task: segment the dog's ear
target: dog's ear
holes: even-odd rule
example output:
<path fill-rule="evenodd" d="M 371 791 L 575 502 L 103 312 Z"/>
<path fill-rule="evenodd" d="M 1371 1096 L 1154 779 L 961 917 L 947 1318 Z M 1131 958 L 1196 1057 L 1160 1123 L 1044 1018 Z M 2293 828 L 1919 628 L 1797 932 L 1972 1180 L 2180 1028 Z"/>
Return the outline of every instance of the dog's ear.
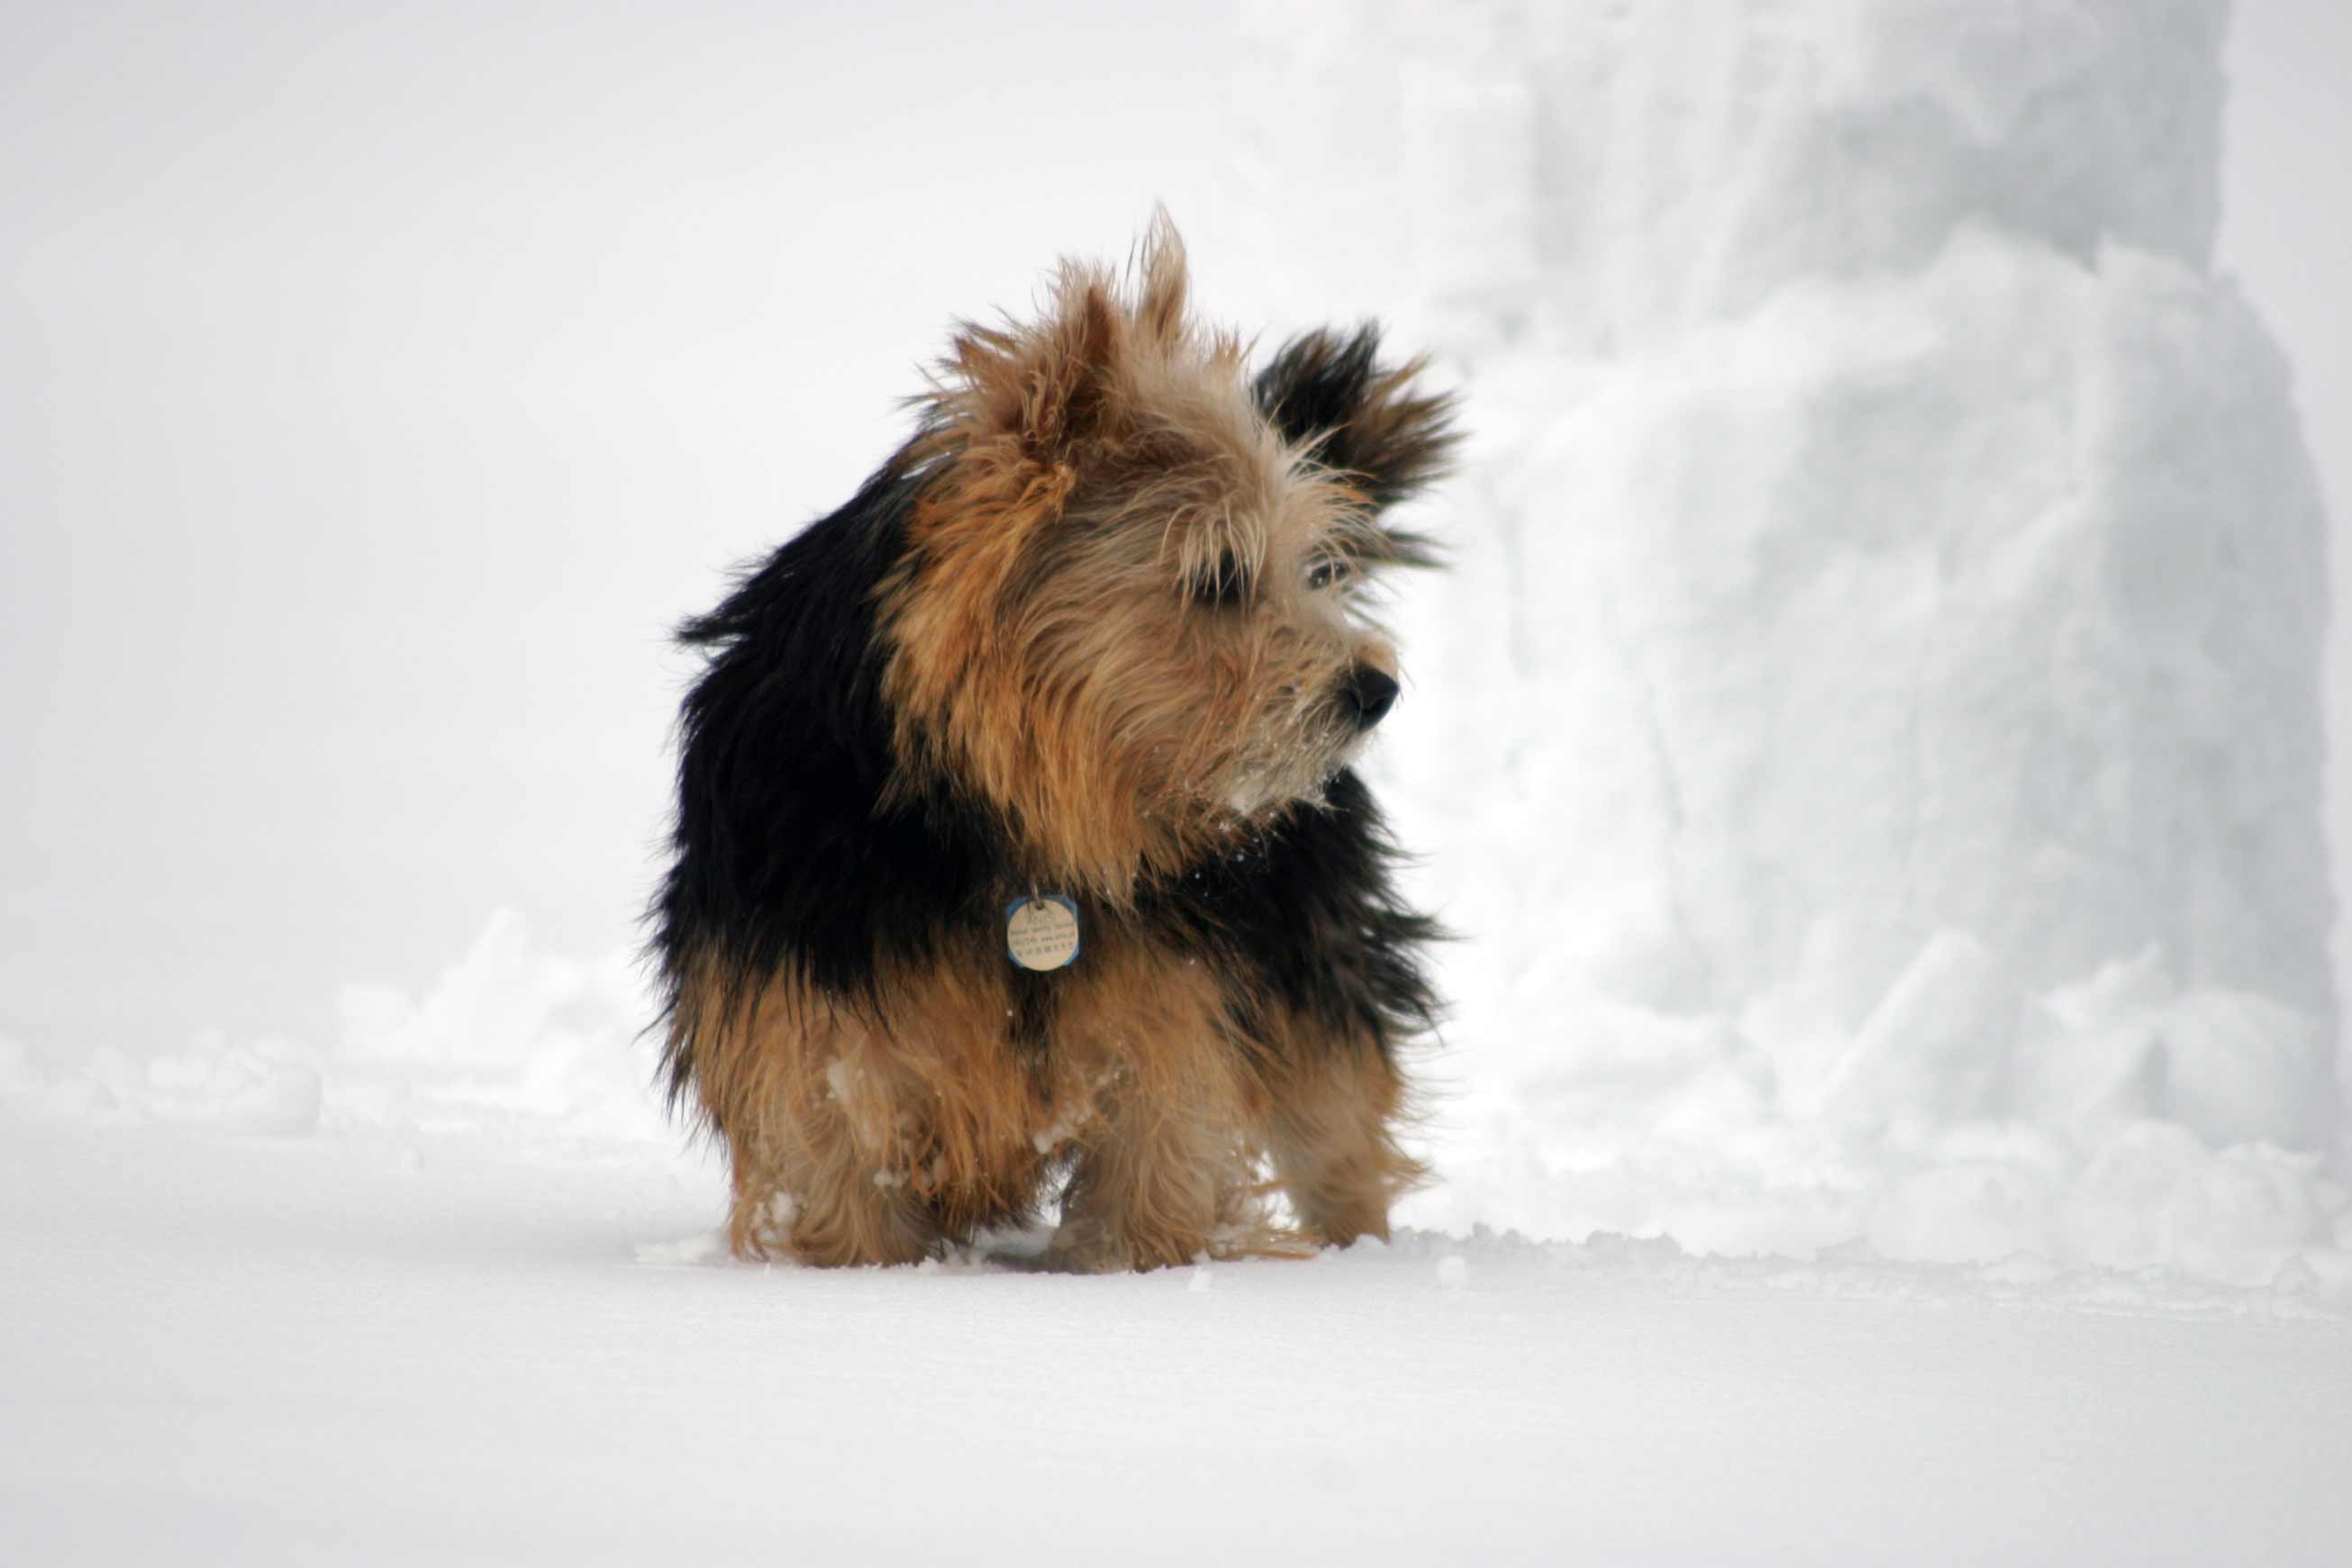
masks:
<path fill-rule="evenodd" d="M 1454 400 L 1446 394 L 1419 392 L 1412 383 L 1426 363 L 1417 359 L 1394 366 L 1379 363 L 1379 329 L 1368 321 L 1348 336 L 1322 328 L 1292 338 L 1257 376 L 1254 390 L 1258 407 L 1288 442 L 1307 447 L 1315 460 L 1351 479 L 1378 511 L 1402 500 L 1442 474 L 1459 438 L 1453 426 Z"/>
<path fill-rule="evenodd" d="M 1134 319 L 1138 332 L 1155 346 L 1167 347 L 1180 343 L 1187 332 L 1190 284 L 1186 255 L 1181 237 L 1164 208 L 1157 210 L 1130 264 L 1139 284 Z"/>
<path fill-rule="evenodd" d="M 1056 277 L 1049 306 L 1035 323 L 994 327 L 961 322 L 926 399 L 934 423 L 956 430 L 971 447 L 1009 439 L 1025 460 L 1047 468 L 1069 460 L 1081 443 L 1118 434 L 1124 419 L 1129 368 L 1138 356 L 1160 352 L 1181 342 L 1187 331 L 1189 283 L 1184 248 L 1178 234 L 1163 212 L 1148 229 L 1129 264 L 1131 296 L 1106 267 L 1066 261 Z"/>
<path fill-rule="evenodd" d="M 1034 328 L 1019 330 L 960 323 L 932 401 L 939 422 L 958 431 L 970 447 L 1007 441 L 1029 462 L 1048 465 L 1066 459 L 1075 445 L 1097 433 L 1111 398 L 1110 378 L 1119 326 L 1116 303 L 1099 279 L 1090 277 L 1064 277 L 1053 314 Z"/>

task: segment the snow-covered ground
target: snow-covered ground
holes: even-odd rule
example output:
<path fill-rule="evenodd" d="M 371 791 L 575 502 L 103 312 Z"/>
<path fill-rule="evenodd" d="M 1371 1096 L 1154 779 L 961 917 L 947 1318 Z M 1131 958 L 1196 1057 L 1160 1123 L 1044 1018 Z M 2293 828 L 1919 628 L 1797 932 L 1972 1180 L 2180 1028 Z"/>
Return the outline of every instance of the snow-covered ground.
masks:
<path fill-rule="evenodd" d="M 1685 1562 L 2339 1563 L 2352 1523 L 2352 1320 L 2310 1290 L 2246 1292 L 2018 1263 L 1985 1268 L 1691 1260 L 1667 1242 L 1551 1243 L 1419 1232 L 1310 1261 L 1220 1264 L 1143 1277 L 1070 1278 L 966 1260 L 909 1270 L 828 1272 L 719 1264 L 707 1230 L 721 1197 L 718 1173 L 658 1146 L 478 1128 L 297 1137 L 16 1121 L 0 1133 L 0 1557 L 9 1562 Z"/>

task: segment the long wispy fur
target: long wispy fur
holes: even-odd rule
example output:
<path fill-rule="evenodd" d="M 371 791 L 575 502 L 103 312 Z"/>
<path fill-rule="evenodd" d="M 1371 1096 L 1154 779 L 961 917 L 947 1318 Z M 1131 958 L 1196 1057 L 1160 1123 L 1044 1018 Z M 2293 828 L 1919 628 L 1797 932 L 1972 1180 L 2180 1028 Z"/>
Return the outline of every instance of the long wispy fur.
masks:
<path fill-rule="evenodd" d="M 1418 956 L 1435 928 L 1392 891 L 1393 848 L 1350 759 L 1395 691 L 1393 650 L 1351 599 L 1364 572 L 1429 557 L 1383 515 L 1440 473 L 1451 443 L 1446 400 L 1415 390 L 1416 365 L 1383 365 L 1374 328 L 1302 335 L 1253 374 L 1239 340 L 1192 322 L 1182 246 L 1161 219 L 1122 281 L 1103 267 L 1066 263 L 1035 321 L 961 326 L 918 404 L 919 428 L 845 506 L 785 543 L 679 634 L 709 661 L 683 703 L 674 860 L 651 914 L 667 1006 L 664 1059 L 669 1092 L 727 1143 L 734 1176 L 730 1234 L 738 1251 L 827 1263 L 906 1261 L 1063 1200 L 1055 1251 L 1074 1267 L 1140 1267 L 1385 1232 L 1389 1203 L 1422 1174 L 1397 1140 L 1409 1109 L 1401 1053 L 1432 1027 L 1435 1006 Z M 1032 893 L 1064 894 L 1079 907 L 1084 952 L 1068 968 L 1033 973 L 1005 955 L 1004 909 Z M 1294 1223 L 1276 1224 L 1264 1199 L 1280 1191 Z"/>

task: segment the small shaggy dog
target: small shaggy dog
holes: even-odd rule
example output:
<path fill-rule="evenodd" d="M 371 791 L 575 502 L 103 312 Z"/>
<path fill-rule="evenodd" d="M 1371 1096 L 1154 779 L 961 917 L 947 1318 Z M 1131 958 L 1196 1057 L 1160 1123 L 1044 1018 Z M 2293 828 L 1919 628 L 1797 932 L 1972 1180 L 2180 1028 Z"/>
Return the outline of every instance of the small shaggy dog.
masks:
<path fill-rule="evenodd" d="M 1252 378 L 1237 338 L 1192 322 L 1181 244 L 1160 219 L 1122 283 L 1106 269 L 1065 263 L 1043 319 L 997 329 L 963 324 L 921 398 L 919 429 L 842 508 L 785 543 L 680 636 L 709 657 L 683 707 L 675 858 L 652 915 L 667 1004 L 664 1060 L 673 1103 L 690 1099 L 731 1155 L 735 1250 L 829 1265 L 913 1261 L 1061 1198 L 1052 1256 L 1066 1267 L 1110 1270 L 1385 1235 L 1391 1201 L 1423 1173 L 1396 1140 L 1404 1103 L 1399 1051 L 1431 1025 L 1433 1001 L 1417 958 L 1434 928 L 1391 890 L 1391 848 L 1365 787 L 1346 765 L 1399 692 L 1391 650 L 1353 602 L 1367 570 L 1429 559 L 1423 541 L 1383 526 L 1382 512 L 1436 476 L 1451 444 L 1448 402 L 1411 385 L 1418 366 L 1377 363 L 1375 329 L 1299 336 Z M 1297 1223 L 1279 1224 L 1267 1200 L 1279 1189 Z"/>

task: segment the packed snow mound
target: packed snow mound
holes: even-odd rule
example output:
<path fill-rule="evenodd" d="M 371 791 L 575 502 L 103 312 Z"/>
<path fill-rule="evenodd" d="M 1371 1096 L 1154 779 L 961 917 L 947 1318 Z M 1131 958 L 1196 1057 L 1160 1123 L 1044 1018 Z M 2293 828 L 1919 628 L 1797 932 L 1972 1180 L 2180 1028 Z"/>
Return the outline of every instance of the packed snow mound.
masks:
<path fill-rule="evenodd" d="M 420 997 L 382 983 L 353 983 L 341 988 L 339 1033 L 327 1044 L 284 1039 L 238 1041 L 207 1029 L 176 1049 L 139 1051 L 110 1046 L 80 1061 L 50 1065 L 39 1052 L 0 1039 L 0 1104 L 47 1118 L 124 1125 L 171 1124 L 224 1132 L 282 1135 L 355 1134 L 520 1133 L 532 1146 L 597 1150 L 673 1142 L 641 1036 L 656 1011 L 633 956 L 620 952 L 585 962 L 550 954 L 535 944 L 520 914 L 502 909 Z"/>
<path fill-rule="evenodd" d="M 1771 1250 L 1864 1238 L 1904 1257 L 1988 1256 L 2005 1249 L 2251 1277 L 2326 1235 L 2342 1201 L 2318 1157 L 2341 1134 L 2321 787 L 2326 525 L 2280 351 L 2210 260 L 2218 193 L 2221 0 L 1990 8 L 1957 0 L 1520 7 L 1320 0 L 1250 5 L 1231 229 L 1255 238 L 1237 272 L 1287 321 L 1378 311 L 1461 380 L 1472 440 L 1463 476 L 1441 499 L 1455 569 L 1399 607 L 1412 693 L 1391 721 L 1380 765 L 1430 897 L 1467 939 L 1448 957 L 1460 1138 L 1453 1201 L 1541 1231 L 1668 1230 L 1687 1246 Z"/>

